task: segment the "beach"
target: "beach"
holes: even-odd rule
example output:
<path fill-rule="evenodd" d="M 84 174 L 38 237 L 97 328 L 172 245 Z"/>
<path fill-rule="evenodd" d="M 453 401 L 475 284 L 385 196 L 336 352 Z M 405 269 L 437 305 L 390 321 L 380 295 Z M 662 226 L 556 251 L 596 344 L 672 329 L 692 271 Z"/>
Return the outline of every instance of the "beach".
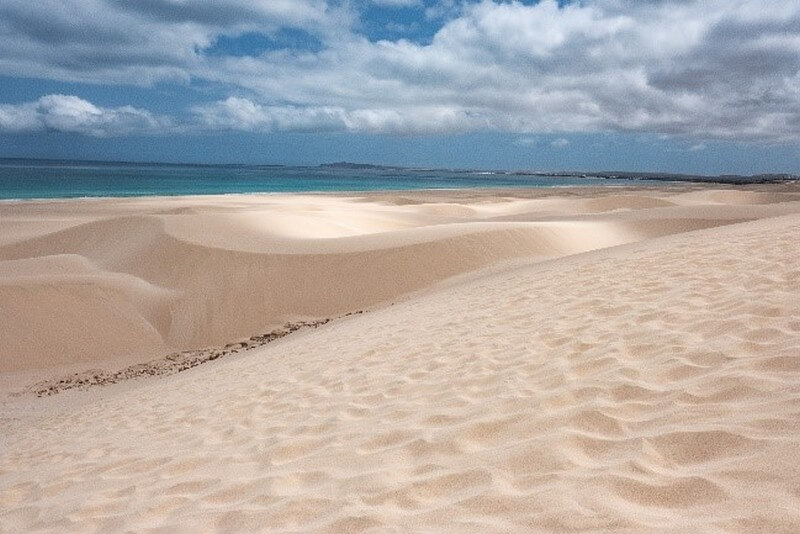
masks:
<path fill-rule="evenodd" d="M 0 531 L 448 532 L 615 531 L 800 532 L 800 185 L 790 184 L 732 186 L 682 185 L 311 194 L 269 194 L 84 199 L 0 202 Z"/>

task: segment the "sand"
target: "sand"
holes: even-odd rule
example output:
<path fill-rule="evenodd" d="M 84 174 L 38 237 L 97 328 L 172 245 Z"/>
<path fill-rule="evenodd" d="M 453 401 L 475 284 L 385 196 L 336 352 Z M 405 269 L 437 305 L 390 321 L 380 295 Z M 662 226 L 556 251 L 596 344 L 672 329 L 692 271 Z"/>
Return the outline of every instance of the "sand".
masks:
<path fill-rule="evenodd" d="M 800 530 L 800 194 L 796 186 L 734 188 L 683 187 L 405 193 L 327 196 L 264 195 L 3 203 L 0 212 L 0 531 L 391 531 L 513 532 L 577 530 L 795 532 Z M 147 376 L 36 397 L 34 383 L 87 372 L 110 373 L 160 359 L 176 351 L 219 351 L 227 345 L 238 349 L 178 373 Z M 287 324 L 328 320 L 265 343 L 235 344 Z"/>

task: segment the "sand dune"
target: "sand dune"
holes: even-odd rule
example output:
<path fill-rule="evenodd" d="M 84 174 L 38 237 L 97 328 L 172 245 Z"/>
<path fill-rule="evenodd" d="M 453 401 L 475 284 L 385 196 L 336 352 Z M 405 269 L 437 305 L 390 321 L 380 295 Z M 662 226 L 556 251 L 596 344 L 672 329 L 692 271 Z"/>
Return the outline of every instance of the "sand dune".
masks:
<path fill-rule="evenodd" d="M 3 313 L 12 302 L 33 322 L 36 306 L 71 298 L 93 311 L 62 318 L 45 309 L 42 324 L 63 324 L 90 351 L 114 338 L 154 344 L 139 351 L 209 341 L 288 316 L 317 316 L 354 306 L 373 305 L 370 313 L 348 317 L 179 374 L 40 399 L 27 395 L 3 398 L 0 451 L 0 529 L 4 531 L 164 530 L 169 531 L 396 531 L 520 532 L 565 530 L 794 532 L 800 530 L 800 363 L 800 206 L 791 193 L 673 190 L 595 194 L 569 192 L 538 198 L 451 195 L 409 196 L 395 204 L 380 198 L 329 201 L 367 212 L 399 212 L 372 227 L 361 216 L 358 228 L 331 227 L 328 237 L 249 229 L 224 245 L 215 242 L 238 225 L 232 210 L 273 210 L 255 199 L 226 207 L 223 200 L 128 201 L 112 216 L 98 208 L 96 221 L 72 206 L 80 222 L 0 246 L 0 285 Z M 6 316 L 0 326 L 4 347 L 45 333 L 8 324 Z M 67 362 L 43 347 L 38 350 L 48 365 Z M 191 216 L 211 221 L 191 236 Z M 83 331 L 93 320 L 112 326 Z"/>
<path fill-rule="evenodd" d="M 35 343 L 15 345 L 3 360 L 3 370 L 22 369 L 43 361 L 41 354 L 49 355 L 51 365 L 118 355 L 115 344 L 130 347 L 132 356 L 141 354 L 140 344 L 130 342 L 146 331 L 155 347 L 192 348 L 243 338 L 294 317 L 328 317 L 371 306 L 422 288 L 453 275 L 475 270 L 499 261 L 526 256 L 550 257 L 628 242 L 636 236 L 608 223 L 543 223 L 539 225 L 504 224 L 450 225 L 398 233 L 380 248 L 348 251 L 348 243 L 338 243 L 344 252 L 269 253 L 221 249 L 180 240 L 165 232 L 162 220 L 128 217 L 95 222 L 3 248 L 4 268 L 24 273 L 5 277 L 3 292 L 10 304 L 3 306 L 3 337 L 24 340 L 34 324 L 40 324 Z M 63 266 L 60 275 L 35 274 L 58 257 L 80 258 L 83 263 L 100 266 L 87 275 L 84 265 Z M 90 313 L 72 313 L 72 300 L 110 313 L 95 317 Z M 119 334 L 131 325 L 128 337 Z M 362 239 L 353 244 L 363 249 Z M 108 335 L 107 343 L 97 336 Z M 19 298 L 23 289 L 27 299 Z M 51 311 L 45 318 L 41 310 Z"/>
<path fill-rule="evenodd" d="M 193 349 L 246 337 L 295 319 L 332 317 L 385 304 L 448 278 L 514 259 L 547 259 L 678 232 L 758 218 L 796 210 L 795 202 L 757 207 L 746 202 L 791 201 L 793 193 L 762 193 L 747 191 L 656 190 L 631 192 L 515 198 L 462 192 L 411 195 L 402 205 L 377 198 L 306 196 L 242 196 L 99 200 L 19 203 L 0 206 L 5 232 L 0 250 L 0 336 L 11 341 L 0 346 L 0 371 L 37 369 L 82 362 L 103 365 L 110 360 L 134 364 L 169 351 Z M 41 270 L 58 263 L 58 276 Z M 41 228 L 34 227 L 37 216 L 44 221 Z M 714 204 L 697 204 L 705 197 Z"/>

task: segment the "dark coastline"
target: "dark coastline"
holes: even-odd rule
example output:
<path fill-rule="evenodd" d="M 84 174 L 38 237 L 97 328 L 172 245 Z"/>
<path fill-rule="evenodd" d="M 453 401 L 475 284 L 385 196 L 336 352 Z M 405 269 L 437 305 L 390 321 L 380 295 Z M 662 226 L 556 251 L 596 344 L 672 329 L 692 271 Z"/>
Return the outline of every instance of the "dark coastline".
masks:
<path fill-rule="evenodd" d="M 520 171 L 514 174 L 541 176 L 539 175 L 566 177 L 578 177 L 625 180 L 674 182 L 705 183 L 739 185 L 789 183 L 800 181 L 800 175 L 787 173 L 771 173 L 752 175 L 700 175 L 642 172 L 609 171 L 593 172 L 579 172 L 557 171 L 544 173 Z"/>
<path fill-rule="evenodd" d="M 580 171 L 508 170 L 466 169 L 441 169 L 426 167 L 410 167 L 348 162 L 323 163 L 318 165 L 298 165 L 223 163 L 209 164 L 203 163 L 147 162 L 57 159 L 44 159 L 0 157 L 0 165 L 34 165 L 38 164 L 53 165 L 76 166 L 84 165 L 109 166 L 121 165 L 135 167 L 159 166 L 170 167 L 237 169 L 273 169 L 296 168 L 313 168 L 335 170 L 399 171 L 420 172 L 440 170 L 455 173 L 483 173 L 495 175 L 577 178 L 642 181 L 677 182 L 741 185 L 791 183 L 800 181 L 800 174 L 786 173 L 765 173 L 753 175 L 724 174 L 720 175 L 700 175 L 660 172 L 604 171 Z"/>

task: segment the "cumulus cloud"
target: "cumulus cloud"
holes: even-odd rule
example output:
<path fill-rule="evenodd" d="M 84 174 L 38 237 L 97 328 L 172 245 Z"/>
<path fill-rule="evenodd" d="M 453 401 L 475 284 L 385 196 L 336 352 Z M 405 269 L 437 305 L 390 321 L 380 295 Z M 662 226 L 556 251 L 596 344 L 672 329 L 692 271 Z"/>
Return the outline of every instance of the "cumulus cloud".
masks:
<path fill-rule="evenodd" d="M 345 129 L 345 118 L 343 110 L 337 108 L 278 106 L 264 106 L 240 97 L 231 97 L 225 100 L 206 105 L 194 107 L 193 111 L 199 123 L 214 129 L 270 132 L 275 131 L 336 131 Z"/>
<path fill-rule="evenodd" d="M 462 4 L 456 0 L 440 0 L 425 8 L 425 15 L 427 19 L 431 20 L 443 18 L 455 17 L 459 12 Z"/>
<path fill-rule="evenodd" d="M 170 123 L 164 118 L 156 116 L 147 111 L 128 106 L 113 108 L 99 107 L 76 96 L 54 94 L 42 97 L 36 101 L 12 105 L 8 104 L 0 105 L 0 131 L 13 132 L 53 131 L 84 134 L 99 137 L 140 133 L 162 132 Z"/>
<path fill-rule="evenodd" d="M 224 68 L 212 69 L 228 81 L 246 88 L 263 99 L 303 106 L 325 105 L 350 110 L 366 107 L 408 120 L 394 120 L 421 129 L 414 103 L 449 111 L 428 117 L 430 124 L 442 116 L 461 117 L 438 127 L 432 124 L 422 129 L 462 130 L 479 128 L 522 133 L 597 131 L 646 132 L 700 137 L 768 141 L 796 141 L 800 133 L 800 2 L 792 0 L 775 10 L 756 9 L 758 2 L 744 0 L 735 4 L 718 0 L 670 2 L 589 1 L 560 8 L 554 0 L 531 5 L 485 1 L 464 6 L 460 16 L 445 23 L 428 46 L 402 40 L 373 43 L 365 39 L 354 39 L 314 55 L 268 54 L 258 60 L 227 61 Z"/>
<path fill-rule="evenodd" d="M 374 4 L 387 7 L 413 7 L 421 5 L 421 0 L 371 0 Z"/>
<path fill-rule="evenodd" d="M 225 100 L 192 108 L 199 124 L 215 129 L 273 132 L 349 131 L 398 134 L 421 133 L 438 133 L 467 130 L 473 128 L 468 114 L 450 109 L 421 106 L 414 106 L 400 110 L 394 109 L 358 109 L 348 110 L 340 107 L 288 106 L 264 106 L 242 97 L 231 97 Z"/>
<path fill-rule="evenodd" d="M 350 23 L 348 9 L 333 9 L 323 0 L 232 0 L 224 3 L 205 0 L 38 0 L 34 3 L 24 0 L 4 0 L 0 7 L 0 72 L 14 76 L 46 77 L 60 80 L 148 85 L 164 80 L 187 83 L 191 81 L 197 68 L 203 64 L 203 51 L 209 48 L 221 34 L 234 36 L 249 32 L 273 33 L 285 27 L 304 29 L 315 34 L 335 36 Z"/>
<path fill-rule="evenodd" d="M 797 143 L 800 138 L 800 0 L 785 0 L 765 8 L 763 0 L 587 0 L 560 5 L 554 0 L 543 0 L 535 4 L 491 0 L 428 3 L 426 15 L 440 26 L 431 41 L 421 44 L 406 40 L 373 40 L 359 33 L 357 3 L 316 0 L 235 1 L 223 7 L 205 0 L 142 0 L 136 3 L 119 0 L 5 0 L 0 7 L 0 74 L 98 83 L 151 84 L 164 80 L 206 84 L 239 96 L 195 107 L 191 116 L 204 127 L 272 131 L 339 130 L 402 133 L 490 130 L 526 134 L 598 131 L 637 132 L 707 139 Z M 270 49 L 250 57 L 222 57 L 205 53 L 220 35 L 236 36 L 249 31 L 268 35 L 280 28 L 297 28 L 314 35 L 322 44 L 319 50 Z M 22 124 L 18 110 L 4 109 L 4 120 Z M 371 0 L 382 4 L 403 5 L 415 3 L 409 0 Z"/>

